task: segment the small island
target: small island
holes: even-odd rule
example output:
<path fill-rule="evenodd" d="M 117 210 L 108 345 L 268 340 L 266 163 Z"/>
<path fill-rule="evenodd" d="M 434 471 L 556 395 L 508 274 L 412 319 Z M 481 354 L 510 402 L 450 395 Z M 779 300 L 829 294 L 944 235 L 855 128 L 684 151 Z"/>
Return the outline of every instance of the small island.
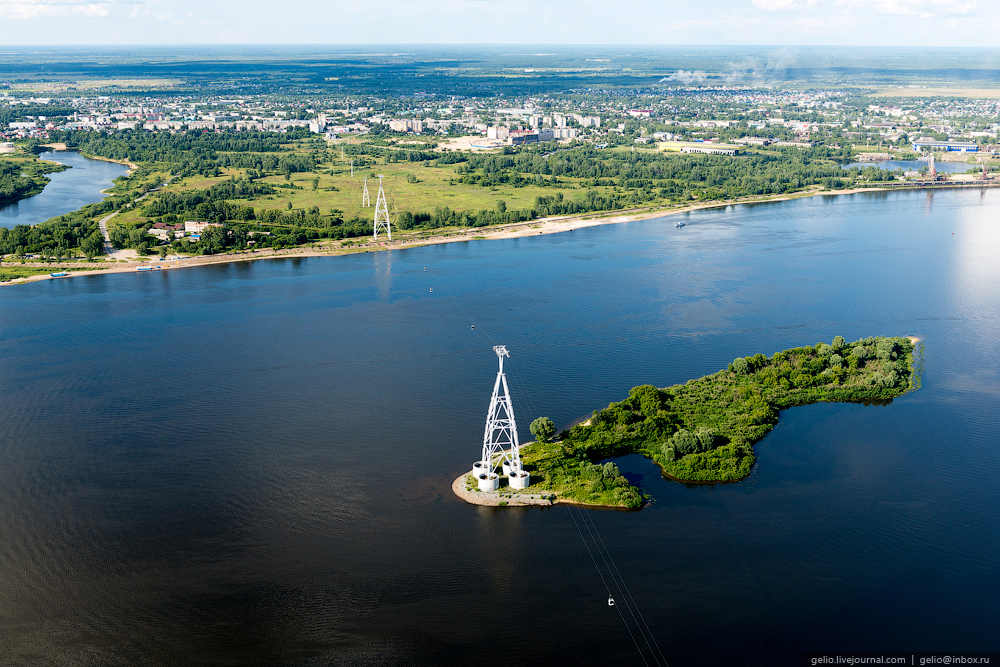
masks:
<path fill-rule="evenodd" d="M 594 413 L 590 419 L 561 433 L 558 440 L 538 439 L 520 450 L 525 470 L 531 474 L 532 486 L 514 495 L 502 488 L 495 498 L 473 498 L 480 494 L 470 486 L 459 496 L 477 504 L 506 505 L 560 502 L 633 509 L 643 506 L 643 494 L 623 477 L 610 458 L 639 453 L 657 462 L 667 478 L 690 483 L 734 482 L 749 476 L 756 458 L 752 447 L 777 424 L 779 410 L 820 402 L 886 402 L 918 386 L 913 367 L 915 339 L 900 337 L 870 337 L 849 343 L 839 335 L 832 342 L 788 349 L 768 357 L 762 354 L 736 358 L 725 370 L 664 389 L 645 384 L 632 389 L 627 398 Z M 464 475 L 456 481 L 456 487 L 463 487 Z"/>

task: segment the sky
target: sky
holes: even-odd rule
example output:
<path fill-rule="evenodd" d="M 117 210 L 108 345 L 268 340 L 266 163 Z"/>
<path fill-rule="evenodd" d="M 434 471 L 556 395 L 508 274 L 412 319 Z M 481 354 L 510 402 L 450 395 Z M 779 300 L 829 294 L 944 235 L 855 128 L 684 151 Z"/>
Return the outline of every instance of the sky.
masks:
<path fill-rule="evenodd" d="M 68 0 L 0 0 L 0 45 L 115 44 L 635 44 L 664 45 L 824 45 L 974 47 L 995 46 L 1000 25 L 1000 0 L 700 0 L 429 0 L 383 0 L 376 2 L 333 0 Z"/>

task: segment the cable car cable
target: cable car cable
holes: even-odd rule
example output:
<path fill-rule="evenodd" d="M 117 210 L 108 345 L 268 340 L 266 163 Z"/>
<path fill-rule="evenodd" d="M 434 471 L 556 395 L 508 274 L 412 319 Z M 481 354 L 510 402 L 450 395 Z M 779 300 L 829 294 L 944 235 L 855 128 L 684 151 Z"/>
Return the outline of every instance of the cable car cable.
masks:
<path fill-rule="evenodd" d="M 607 554 L 607 557 L 617 574 L 622 586 L 625 590 L 625 595 L 627 595 L 626 606 L 628 606 L 629 600 L 641 620 L 646 632 L 644 636 L 648 646 L 651 640 L 664 664 L 669 665 L 653 635 L 638 606 L 629 590 L 621 573 L 610 552 L 607 548 L 602 536 L 596 526 L 592 517 L 589 517 L 589 523 L 593 526 L 593 530 Z M 585 525 L 587 525 L 588 517 L 585 513 L 581 513 Z M 652 645 L 649 650 L 653 651 Z M 648 634 L 648 639 L 645 638 Z M 614 574 L 612 578 L 614 581 Z"/>
<path fill-rule="evenodd" d="M 609 594 L 609 599 L 611 598 L 610 589 L 605 578 L 603 573 L 594 557 L 589 544 L 581 531 L 573 512 L 573 508 L 569 507 L 570 515 L 583 541 L 603 583 Z M 629 635 L 632 639 L 646 667 L 650 666 L 644 655 L 630 628 L 628 623 L 621 611 L 619 607 L 615 605 L 621 619 Z"/>

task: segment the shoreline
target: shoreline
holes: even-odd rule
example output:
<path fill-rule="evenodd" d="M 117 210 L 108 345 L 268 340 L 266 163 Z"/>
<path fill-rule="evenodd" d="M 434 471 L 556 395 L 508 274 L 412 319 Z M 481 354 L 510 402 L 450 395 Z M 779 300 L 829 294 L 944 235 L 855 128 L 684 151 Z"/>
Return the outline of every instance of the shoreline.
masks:
<path fill-rule="evenodd" d="M 570 504 L 585 507 L 603 509 L 627 510 L 627 508 L 615 505 L 593 504 L 559 497 L 557 493 L 552 492 L 544 493 L 540 492 L 530 493 L 506 493 L 502 496 L 500 492 L 483 492 L 476 490 L 472 491 L 466 490 L 466 479 L 472 472 L 464 472 L 453 481 L 451 488 L 454 495 L 468 504 L 491 507 L 540 506 L 551 506 L 559 504 Z M 557 496 L 550 500 L 551 496 Z"/>
<path fill-rule="evenodd" d="M 51 149 L 52 152 L 76 152 L 85 158 L 102 161 L 121 164 L 129 168 L 127 172 L 130 176 L 139 166 L 127 160 L 117 160 L 110 158 L 88 154 L 83 152 L 78 149 L 71 149 L 67 147 L 65 143 L 51 143 L 49 144 L 42 144 L 43 147 Z"/>
<path fill-rule="evenodd" d="M 391 250 L 399 250 L 447 243 L 518 238 L 536 235 L 566 232 L 589 227 L 661 218 L 702 210 L 740 205 L 773 203 L 818 196 L 832 196 L 851 195 L 870 192 L 888 192 L 903 189 L 924 189 L 920 185 L 907 188 L 854 188 L 843 190 L 817 190 L 765 198 L 711 202 L 670 209 L 633 209 L 616 212 L 595 212 L 572 216 L 559 216 L 484 228 L 444 228 L 418 233 L 426 236 L 408 236 L 392 241 L 367 242 L 359 245 L 344 246 L 342 242 L 333 242 L 320 247 L 301 247 L 272 251 L 246 251 L 206 256 L 196 256 L 175 260 L 157 260 L 151 257 L 147 260 L 110 265 L 106 268 L 100 266 L 100 262 L 90 263 L 86 271 L 74 271 L 72 265 L 54 265 L 51 272 L 67 271 L 66 278 L 82 275 L 97 275 L 134 272 L 140 266 L 162 265 L 159 270 L 184 268 L 201 265 L 252 261 L 290 257 L 325 257 Z M 1 282 L 0 287 L 53 278 L 47 273 Z M 7 261 L 0 264 L 4 268 L 19 268 L 20 263 Z M 93 158 L 126 165 L 135 167 L 131 163 L 103 158 Z M 979 187 L 981 186 L 957 185 L 935 187 Z"/>

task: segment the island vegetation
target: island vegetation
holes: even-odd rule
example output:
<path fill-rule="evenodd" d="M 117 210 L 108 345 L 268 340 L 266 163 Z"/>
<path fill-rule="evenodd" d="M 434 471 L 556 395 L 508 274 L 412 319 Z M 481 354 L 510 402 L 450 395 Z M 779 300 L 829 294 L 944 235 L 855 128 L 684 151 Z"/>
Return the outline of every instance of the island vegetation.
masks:
<path fill-rule="evenodd" d="M 64 170 L 66 166 L 55 163 L 39 160 L 34 157 L 13 156 L 0 159 L 0 206 L 16 202 L 20 200 L 40 193 L 50 180 L 44 175 Z"/>
<path fill-rule="evenodd" d="M 587 504 L 636 508 L 644 502 L 640 491 L 625 479 L 610 459 L 636 453 L 652 458 L 669 478 L 687 482 L 734 482 L 750 475 L 755 459 L 753 446 L 777 424 L 779 410 L 820 402 L 874 402 L 890 400 L 917 386 L 913 366 L 914 344 L 906 337 L 871 337 L 848 343 L 839 335 L 832 342 L 788 349 L 768 357 L 762 354 L 736 358 L 726 369 L 664 389 L 649 385 L 635 386 L 626 398 L 594 413 L 590 419 L 563 432 L 556 441 L 539 438 L 521 451 L 525 467 L 532 475 L 531 492 L 556 494 L 559 499 Z"/>

